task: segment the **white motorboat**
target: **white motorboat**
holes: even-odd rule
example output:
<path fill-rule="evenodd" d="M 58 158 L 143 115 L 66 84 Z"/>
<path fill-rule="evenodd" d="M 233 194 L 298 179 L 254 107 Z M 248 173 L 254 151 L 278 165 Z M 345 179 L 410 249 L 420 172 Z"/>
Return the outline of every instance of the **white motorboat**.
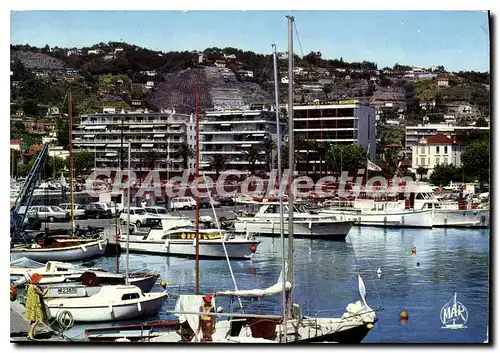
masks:
<path fill-rule="evenodd" d="M 156 316 L 161 308 L 164 301 L 168 296 L 168 292 L 150 293 L 144 294 L 137 286 L 129 285 L 119 285 L 117 286 L 104 286 L 100 288 L 99 292 L 89 297 L 73 298 L 48 298 L 44 301 L 48 313 L 49 319 L 58 318 L 64 311 L 68 311 L 75 322 L 98 322 L 128 320 Z"/>
<path fill-rule="evenodd" d="M 414 184 L 412 190 L 415 194 L 413 209 L 418 210 L 434 209 L 434 214 L 433 227 L 459 227 L 482 228 L 489 227 L 489 223 L 490 214 L 489 209 L 472 209 L 468 207 L 465 209 L 460 209 L 458 202 L 442 201 L 437 198 L 432 189 L 428 184 Z"/>
<path fill-rule="evenodd" d="M 95 239 L 86 239 L 74 237 L 60 237 L 56 238 L 48 238 L 43 245 L 39 244 L 24 245 L 16 246 L 11 249 L 11 261 L 22 257 L 26 257 L 33 260 L 41 262 L 54 261 L 78 261 L 103 256 L 108 242 L 108 238 L 102 237 Z"/>
<path fill-rule="evenodd" d="M 353 225 L 353 221 L 349 220 L 344 217 L 321 214 L 316 214 L 308 211 L 301 205 L 294 205 L 293 230 L 293 236 L 297 238 L 322 238 L 330 240 L 344 240 Z M 280 236 L 280 225 L 279 202 L 270 202 L 260 203 L 252 202 L 251 204 L 260 205 L 260 209 L 254 215 L 246 213 L 244 216 L 238 216 L 234 223 L 235 231 L 250 234 L 258 234 L 262 236 Z M 284 205 L 284 213 L 288 212 L 288 206 Z M 285 235 L 289 231 L 285 228 Z"/>
<path fill-rule="evenodd" d="M 357 200 L 352 204 L 353 208 L 341 207 L 336 207 L 334 203 L 328 203 L 332 207 L 325 208 L 320 211 L 320 214 L 339 216 L 343 216 L 351 220 L 356 224 L 364 226 L 393 227 L 402 227 L 433 228 L 434 212 L 432 209 L 418 210 L 405 210 L 403 200 L 403 208 L 398 201 Z"/>
<path fill-rule="evenodd" d="M 129 236 L 129 248 L 130 252 L 148 253 L 169 256 L 167 255 L 186 256 L 195 256 L 195 248 L 196 230 L 191 221 L 186 219 L 172 220 L 161 219 L 161 228 L 151 228 L 146 235 L 142 235 L 134 234 Z M 226 258 L 225 248 L 229 258 L 240 259 L 251 259 L 261 241 L 256 240 L 251 237 L 241 236 L 231 237 L 231 233 L 226 232 L 215 229 L 199 229 L 199 256 L 210 258 Z M 127 242 L 127 236 L 122 234 L 118 241 L 121 246 L 125 246 Z"/>

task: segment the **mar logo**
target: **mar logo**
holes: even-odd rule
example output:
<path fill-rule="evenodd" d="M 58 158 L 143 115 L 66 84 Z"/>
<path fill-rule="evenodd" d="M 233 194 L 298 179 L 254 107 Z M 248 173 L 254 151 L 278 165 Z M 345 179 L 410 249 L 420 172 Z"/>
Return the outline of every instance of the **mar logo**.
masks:
<path fill-rule="evenodd" d="M 457 329 L 468 328 L 465 325 L 468 319 L 468 312 L 465 306 L 461 303 L 457 301 L 457 293 L 455 293 L 448 303 L 447 303 L 441 308 L 440 318 L 443 325 L 441 328 L 450 329 Z"/>

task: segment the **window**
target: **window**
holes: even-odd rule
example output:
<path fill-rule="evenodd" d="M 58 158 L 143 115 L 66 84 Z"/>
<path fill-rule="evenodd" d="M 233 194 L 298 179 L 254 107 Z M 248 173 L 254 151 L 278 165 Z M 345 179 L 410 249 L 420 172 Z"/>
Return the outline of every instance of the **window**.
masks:
<path fill-rule="evenodd" d="M 435 165 L 439 165 L 440 163 L 440 159 L 441 158 L 437 157 L 435 159 Z"/>
<path fill-rule="evenodd" d="M 444 146 L 444 154 L 448 154 L 448 146 Z"/>
<path fill-rule="evenodd" d="M 441 146 L 436 146 L 436 154 L 439 154 L 440 153 L 440 149 L 438 148 Z"/>
<path fill-rule="evenodd" d="M 124 300 L 138 299 L 140 297 L 139 294 L 140 293 L 126 293 L 128 294 L 124 294 L 121 299 Z"/>
<path fill-rule="evenodd" d="M 443 159 L 443 164 L 446 165 L 448 164 L 448 159 L 449 158 L 445 157 Z"/>
<path fill-rule="evenodd" d="M 421 154 L 425 154 L 425 146 L 422 146 L 421 149 Z"/>
<path fill-rule="evenodd" d="M 425 157 L 422 157 L 421 160 L 420 166 L 421 164 L 421 166 L 425 165 Z"/>

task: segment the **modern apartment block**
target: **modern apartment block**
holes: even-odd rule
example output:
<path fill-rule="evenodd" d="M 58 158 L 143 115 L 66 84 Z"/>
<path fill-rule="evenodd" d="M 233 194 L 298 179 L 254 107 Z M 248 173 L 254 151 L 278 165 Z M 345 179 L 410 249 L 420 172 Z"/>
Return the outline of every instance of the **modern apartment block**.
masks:
<path fill-rule="evenodd" d="M 451 138 L 454 139 L 460 134 L 469 131 L 489 131 L 489 127 L 461 126 L 452 125 L 448 124 L 421 124 L 413 126 L 406 126 L 406 149 L 407 155 L 411 155 L 413 147 L 418 145 L 419 142 L 423 139 L 438 134 L 442 134 Z"/>
<path fill-rule="evenodd" d="M 270 137 L 275 140 L 277 139 L 277 128 L 275 111 L 271 110 L 226 110 L 222 111 L 209 111 L 205 113 L 204 119 L 200 120 L 200 168 L 208 174 L 215 173 L 211 162 L 216 155 L 220 154 L 226 156 L 225 169 L 238 170 L 245 173 L 251 170 L 250 163 L 247 156 L 247 152 L 253 145 L 257 145 L 266 137 Z M 263 170 L 265 163 L 264 151 L 261 151 L 262 158 L 255 163 L 256 171 Z M 286 132 L 286 121 L 284 118 L 280 124 L 280 132 L 282 139 Z"/>
<path fill-rule="evenodd" d="M 325 104 L 318 104 L 298 105 L 294 106 L 294 133 L 295 139 L 300 138 L 333 144 L 359 144 L 368 151 L 371 160 L 375 160 L 376 152 L 376 109 L 372 107 L 359 104 L 357 101 L 341 101 L 336 104 L 331 103 Z M 314 170 L 319 171 L 320 158 L 309 151 L 309 156 L 298 162 L 297 171 Z M 308 151 L 301 150 L 302 154 Z M 322 158 L 323 164 L 326 158 Z"/>
<path fill-rule="evenodd" d="M 183 171 L 183 160 L 177 154 L 179 147 L 186 140 L 194 150 L 195 146 L 196 127 L 193 115 L 179 114 L 174 111 L 162 111 L 158 113 L 143 111 L 117 112 L 112 108 L 105 108 L 102 113 L 82 115 L 80 124 L 73 126 L 73 152 L 89 152 L 95 155 L 97 169 L 104 168 L 117 168 L 121 165 L 122 169 L 126 169 L 128 165 L 128 142 L 131 141 L 131 168 L 135 171 L 148 170 L 153 162 L 156 170 L 161 171 L 163 176 L 167 171 L 179 173 Z M 189 159 L 189 168 L 195 168 L 195 160 Z M 123 157 L 119 158 L 121 150 Z"/>

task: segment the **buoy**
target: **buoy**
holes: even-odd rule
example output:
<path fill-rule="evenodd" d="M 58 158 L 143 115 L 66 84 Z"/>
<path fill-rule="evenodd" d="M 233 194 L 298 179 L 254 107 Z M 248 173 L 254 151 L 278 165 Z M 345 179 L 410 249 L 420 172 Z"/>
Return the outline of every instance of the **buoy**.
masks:
<path fill-rule="evenodd" d="M 421 263 L 417 262 L 417 266 L 420 266 L 420 264 Z"/>
<path fill-rule="evenodd" d="M 415 255 L 417 251 L 416 247 L 412 247 L 411 253 L 414 255 Z"/>
<path fill-rule="evenodd" d="M 165 280 L 161 280 L 160 285 L 162 287 L 165 289 L 167 285 L 167 282 Z"/>
<path fill-rule="evenodd" d="M 382 272 L 380 268 L 378 268 L 377 273 L 377 274 L 381 275 L 379 274 L 382 274 Z"/>
<path fill-rule="evenodd" d="M 401 321 L 402 320 L 408 320 L 409 316 L 408 312 L 406 310 L 402 310 L 404 311 L 401 311 L 399 315 Z"/>
<path fill-rule="evenodd" d="M 257 251 L 257 247 L 254 245 L 253 244 L 250 248 L 250 250 L 253 254 L 254 253 Z"/>
<path fill-rule="evenodd" d="M 371 323 L 368 323 L 367 326 L 368 329 L 371 329 L 375 326 Z"/>

